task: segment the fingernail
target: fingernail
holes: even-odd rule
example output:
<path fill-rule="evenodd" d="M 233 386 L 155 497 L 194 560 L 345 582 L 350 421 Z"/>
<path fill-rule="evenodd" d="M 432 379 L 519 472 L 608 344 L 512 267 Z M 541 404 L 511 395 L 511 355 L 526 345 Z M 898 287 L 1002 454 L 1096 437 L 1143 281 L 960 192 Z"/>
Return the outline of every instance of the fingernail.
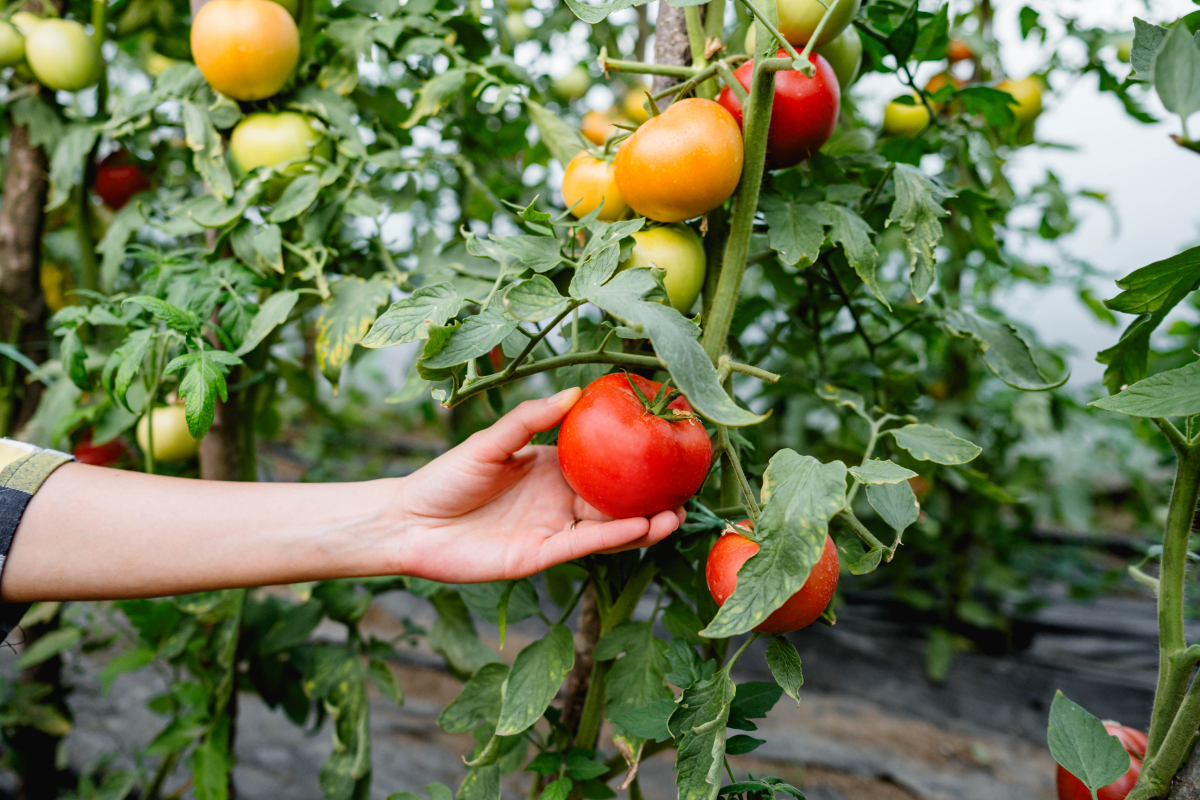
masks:
<path fill-rule="evenodd" d="M 563 390 L 548 398 L 548 402 L 552 404 L 556 404 L 567 399 L 570 396 L 579 391 L 578 387 L 574 387 Z"/>

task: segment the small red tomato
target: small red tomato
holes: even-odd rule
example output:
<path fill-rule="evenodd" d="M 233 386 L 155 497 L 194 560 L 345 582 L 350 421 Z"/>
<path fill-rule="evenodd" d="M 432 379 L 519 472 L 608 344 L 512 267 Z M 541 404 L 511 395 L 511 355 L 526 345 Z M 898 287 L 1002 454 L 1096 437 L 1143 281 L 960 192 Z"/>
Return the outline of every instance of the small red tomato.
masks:
<path fill-rule="evenodd" d="M 1123 776 L 1113 783 L 1098 790 L 1097 794 L 1098 800 L 1124 800 L 1134 787 L 1141 773 L 1148 737 L 1142 732 L 1115 722 L 1105 722 L 1104 725 L 1109 734 L 1117 737 L 1130 757 L 1130 768 Z M 1081 781 L 1061 766 L 1058 766 L 1056 780 L 1058 800 L 1091 800 L 1091 793 Z"/>
<path fill-rule="evenodd" d="M 775 73 L 775 85 L 767 147 L 767 169 L 779 169 L 794 166 L 812 155 L 830 138 L 837 124 L 840 102 L 840 89 L 835 72 L 823 56 L 813 51 L 808 58 L 817 70 L 811 78 L 794 69 Z M 740 127 L 743 123 L 742 103 L 727 85 L 721 92 L 717 101 L 732 114 Z M 734 74 L 743 87 L 749 91 L 753 68 L 751 60 L 742 65 Z M 786 51 L 778 50 L 778 57 L 787 57 Z"/>
<path fill-rule="evenodd" d="M 135 195 L 151 188 L 150 181 L 140 167 L 123 151 L 117 151 L 104 159 L 98 166 L 93 189 L 109 209 L 119 210 Z"/>
<path fill-rule="evenodd" d="M 614 518 L 647 517 L 680 506 L 694 495 L 704 481 L 711 463 L 712 449 L 708 434 L 685 398 L 678 394 L 659 417 L 647 409 L 630 386 L 631 379 L 647 399 L 652 401 L 662 384 L 634 375 L 613 372 L 590 383 L 561 423 L 558 441 L 558 456 L 563 475 L 573 490 L 600 512 Z"/>
<path fill-rule="evenodd" d="M 947 58 L 951 64 L 967 60 L 974 60 L 975 56 L 974 53 L 966 43 L 960 40 L 950 40 L 947 46 Z"/>
<path fill-rule="evenodd" d="M 90 434 L 80 442 L 74 449 L 73 453 L 75 460 L 79 463 L 103 467 L 111 467 L 123 461 L 128 456 L 128 451 L 124 443 L 118 439 L 111 440 L 99 445 L 93 445 Z"/>
<path fill-rule="evenodd" d="M 822 553 L 803 586 L 754 630 L 761 633 L 776 634 L 792 632 L 811 625 L 826 609 L 837 586 L 839 571 L 839 560 L 833 540 L 827 535 Z M 721 536 L 710 551 L 706 565 L 706 580 L 713 599 L 720 607 L 733 593 L 737 584 L 737 572 L 745 562 L 759 550 L 759 544 L 731 529 Z M 748 530 L 752 529 L 751 520 L 744 520 L 736 526 Z"/>

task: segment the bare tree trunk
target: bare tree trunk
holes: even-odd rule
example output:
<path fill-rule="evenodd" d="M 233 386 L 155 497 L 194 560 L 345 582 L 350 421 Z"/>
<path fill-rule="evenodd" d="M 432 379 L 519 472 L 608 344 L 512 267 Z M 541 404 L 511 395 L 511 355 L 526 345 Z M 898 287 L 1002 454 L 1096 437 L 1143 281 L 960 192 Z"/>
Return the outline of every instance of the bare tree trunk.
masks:
<path fill-rule="evenodd" d="M 0 211 L 0 340 L 15 344 L 36 363 L 45 361 L 48 350 L 48 341 L 42 325 L 45 315 L 45 304 L 40 283 L 40 248 L 47 188 L 46 157 L 41 148 L 31 144 L 28 128 L 14 124 L 10 131 L 10 146 Z M 18 427 L 33 414 L 38 401 L 40 384 L 25 385 L 25 372 L 15 365 L 8 397 L 0 397 L 0 436 Z"/>
<path fill-rule="evenodd" d="M 654 63 L 658 64 L 686 66 L 692 64 L 691 52 L 684 9 L 672 6 L 665 2 L 660 2 L 656 23 L 655 34 Z M 655 76 L 652 89 L 656 93 L 677 83 L 676 79 L 663 76 Z"/>
<path fill-rule="evenodd" d="M 593 670 L 594 662 L 592 653 L 600 637 L 601 623 L 596 593 L 593 585 L 588 586 L 581 601 L 579 626 L 574 638 L 575 644 L 575 664 L 567 680 L 566 698 L 563 706 L 562 721 L 565 727 L 573 732 L 577 731 L 581 718 Z"/>
<path fill-rule="evenodd" d="M 1173 779 L 1169 795 L 1169 800 L 1200 800 L 1200 747 L 1194 749 L 1184 765 Z"/>

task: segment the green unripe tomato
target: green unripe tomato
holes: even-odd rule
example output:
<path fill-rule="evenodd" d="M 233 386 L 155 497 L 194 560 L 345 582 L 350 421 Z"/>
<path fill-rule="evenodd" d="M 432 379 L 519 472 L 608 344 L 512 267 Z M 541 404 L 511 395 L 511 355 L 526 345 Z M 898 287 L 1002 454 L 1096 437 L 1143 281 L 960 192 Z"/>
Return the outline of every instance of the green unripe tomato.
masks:
<path fill-rule="evenodd" d="M 25 55 L 24 37 L 15 26 L 7 22 L 0 21 L 0 67 L 14 66 L 22 61 Z"/>
<path fill-rule="evenodd" d="M 139 445 L 144 452 L 150 448 L 151 424 L 153 428 L 153 454 L 155 462 L 166 463 L 184 461 L 194 457 L 198 450 L 198 441 L 192 438 L 187 426 L 185 410 L 182 406 L 170 405 L 153 409 L 151 413 L 143 416 L 137 426 L 136 437 Z"/>
<path fill-rule="evenodd" d="M 693 229 L 683 224 L 672 224 L 634 233 L 635 244 L 629 259 L 620 263 L 619 269 L 624 269 L 656 266 L 665 270 L 664 284 L 673 307 L 681 313 L 687 313 L 695 303 L 704 284 L 706 272 L 706 258 L 703 242 Z"/>
<path fill-rule="evenodd" d="M 95 41 L 78 22 L 72 20 L 48 19 L 40 22 L 26 35 L 25 46 L 26 58 L 32 71 L 39 82 L 53 90 L 78 91 L 98 82 L 103 63 Z"/>
<path fill-rule="evenodd" d="M 18 11 L 9 18 L 9 22 L 24 36 L 28 36 L 36 26 L 42 22 L 43 18 L 30 12 L 24 11 Z"/>
<path fill-rule="evenodd" d="M 885 108 L 883 124 L 883 133 L 891 135 L 914 137 L 920 134 L 929 124 L 930 116 L 926 107 L 917 100 L 914 95 L 915 105 L 909 105 L 891 101 Z"/>
<path fill-rule="evenodd" d="M 1023 125 L 1027 125 L 1033 122 L 1042 112 L 1042 103 L 1043 85 L 1040 79 L 1035 76 L 1029 76 L 1019 80 L 1006 80 L 997 85 L 997 89 L 1009 93 L 1016 102 L 1016 106 L 1010 106 L 1019 122 Z"/>
<path fill-rule="evenodd" d="M 568 99 L 576 99 L 586 94 L 591 85 L 591 77 L 586 67 L 582 65 L 577 65 L 565 75 L 553 81 L 553 87 L 556 93 Z"/>
<path fill-rule="evenodd" d="M 517 11 L 513 11 L 506 16 L 504 24 L 513 40 L 519 42 L 529 39 L 532 33 L 532 29 L 525 20 L 522 12 Z"/>
<path fill-rule="evenodd" d="M 779 30 L 793 46 L 801 47 L 807 44 L 827 9 L 817 0 L 777 0 Z M 832 41 L 847 27 L 858 12 L 862 0 L 836 0 L 836 6 L 830 18 L 822 30 L 816 42 L 818 47 Z"/>
<path fill-rule="evenodd" d="M 828 43 L 814 49 L 827 60 L 837 76 L 840 89 L 844 93 L 856 80 L 861 66 L 863 47 L 860 35 L 854 26 L 847 26 L 839 36 Z"/>
<path fill-rule="evenodd" d="M 1130 63 L 1131 57 L 1131 52 L 1133 44 L 1133 36 L 1127 36 L 1118 42 L 1116 48 L 1116 53 L 1118 60 L 1124 63 Z"/>
<path fill-rule="evenodd" d="M 302 163 L 315 155 L 329 156 L 328 141 L 313 127 L 308 116 L 292 112 L 275 113 L 258 113 L 247 116 L 234 129 L 230 138 L 231 153 L 243 170 L 248 172 L 261 167 L 276 167 L 287 162 L 298 162 L 286 168 L 285 172 L 302 171 Z"/>
<path fill-rule="evenodd" d="M 523 11 L 531 7 L 532 3 L 531 0 L 508 0 L 507 7 L 510 11 Z"/>

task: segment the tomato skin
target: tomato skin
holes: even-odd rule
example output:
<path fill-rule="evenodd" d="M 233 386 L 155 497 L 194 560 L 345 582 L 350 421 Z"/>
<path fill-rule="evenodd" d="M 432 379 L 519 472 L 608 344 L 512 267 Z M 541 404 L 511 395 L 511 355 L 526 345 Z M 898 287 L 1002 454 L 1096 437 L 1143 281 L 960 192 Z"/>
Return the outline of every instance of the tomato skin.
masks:
<path fill-rule="evenodd" d="M 13 66 L 20 63 L 25 58 L 25 46 L 24 37 L 16 27 L 8 22 L 0 21 L 0 67 Z"/>
<path fill-rule="evenodd" d="M 882 130 L 885 134 L 910 137 L 919 136 L 929 124 L 930 118 L 928 109 L 914 96 L 915 105 L 907 105 L 892 101 L 885 107 Z"/>
<path fill-rule="evenodd" d="M 952 64 L 968 60 L 974 60 L 975 56 L 974 53 L 966 43 L 960 40 L 951 40 L 947 47 L 947 59 Z"/>
<path fill-rule="evenodd" d="M 614 518 L 647 517 L 680 506 L 695 494 L 706 478 L 713 452 L 708 435 L 699 419 L 668 421 L 647 413 L 629 385 L 630 378 L 650 400 L 662 384 L 637 376 L 619 372 L 606 375 L 590 383 L 561 423 L 558 441 L 558 456 L 563 475 L 571 489 L 600 512 Z M 690 413 L 691 406 L 683 396 L 676 396 L 668 408 Z"/>
<path fill-rule="evenodd" d="M 1032 123 L 1042 113 L 1042 83 L 1036 76 L 1030 76 L 1019 80 L 1006 80 L 997 85 L 997 89 L 1009 93 L 1016 101 L 1016 106 L 1010 106 L 1021 125 Z"/>
<path fill-rule="evenodd" d="M 854 26 L 847 26 L 839 36 L 826 44 L 816 48 L 816 52 L 823 56 L 829 63 L 838 79 L 840 90 L 844 93 L 857 79 L 861 67 L 863 48 L 861 36 Z"/>
<path fill-rule="evenodd" d="M 836 74 L 826 59 L 814 52 L 808 58 L 817 70 L 812 79 L 795 69 L 775 73 L 774 96 L 768 133 L 766 165 L 768 169 L 779 169 L 793 166 L 808 158 L 828 140 L 836 127 L 840 105 L 840 89 Z M 742 103 L 728 86 L 724 86 L 717 101 L 742 125 Z M 733 73 L 744 89 L 749 90 L 753 69 L 752 59 Z M 786 51 L 780 49 L 776 55 L 786 58 Z"/>
<path fill-rule="evenodd" d="M 250 171 L 264 166 L 274 167 L 286 162 L 307 160 L 314 155 L 324 155 L 329 152 L 326 142 L 320 133 L 313 128 L 309 117 L 293 112 L 259 113 L 248 115 L 235 127 L 230 137 L 230 151 L 244 171 Z"/>
<path fill-rule="evenodd" d="M 94 191 L 109 209 L 118 210 L 126 205 L 133 196 L 151 188 L 151 183 L 140 167 L 123 151 L 117 151 L 104 158 L 98 166 L 93 187 Z"/>
<path fill-rule="evenodd" d="M 741 174 L 744 155 L 740 126 L 729 112 L 716 102 L 698 98 L 689 98 L 673 104 L 659 115 L 648 120 L 629 138 L 622 143 L 614 162 L 617 186 L 628 205 L 641 215 L 660 222 L 680 222 L 700 216 L 725 202 L 737 187 Z"/>
<path fill-rule="evenodd" d="M 646 99 L 646 93 L 644 88 L 635 88 L 628 91 L 622 101 L 622 109 L 624 116 L 634 123 L 640 125 L 646 122 L 649 116 L 645 107 Z"/>
<path fill-rule="evenodd" d="M 825 7 L 817 0 L 777 0 L 779 30 L 790 43 L 799 49 L 808 43 L 825 12 Z M 832 41 L 847 27 L 858 13 L 861 0 L 837 0 L 837 5 L 817 40 L 816 45 L 820 46 Z"/>
<path fill-rule="evenodd" d="M 812 624 L 826 609 L 837 586 L 840 565 L 836 547 L 827 533 L 823 550 L 804 585 L 754 630 L 761 633 L 774 634 L 793 632 Z M 721 536 L 710 551 L 706 565 L 706 581 L 713 599 L 720 607 L 733 593 L 737 584 L 737 572 L 745 562 L 759 550 L 758 544 L 740 533 L 729 531 Z M 744 519 L 737 527 L 752 529 L 752 522 Z"/>
<path fill-rule="evenodd" d="M 1147 746 L 1147 737 L 1145 733 L 1114 722 L 1105 722 L 1104 725 L 1109 734 L 1117 737 L 1130 756 L 1130 769 L 1115 782 L 1098 790 L 1097 797 L 1101 800 L 1124 800 L 1136 784 L 1143 766 L 1142 760 Z M 1062 767 L 1058 765 L 1056 776 L 1057 797 L 1061 800 L 1091 800 L 1091 795 L 1084 783 Z"/>
<path fill-rule="evenodd" d="M 562 187 L 564 202 L 576 218 L 585 217 L 604 202 L 598 220 L 615 221 L 625 216 L 628 206 L 619 189 L 615 178 L 613 165 L 601 159 L 594 158 L 581 150 L 566 167 Z"/>
<path fill-rule="evenodd" d="M 614 120 L 611 115 L 607 116 L 595 111 L 590 111 L 582 118 L 580 131 L 589 141 L 598 146 L 603 146 L 607 140 L 615 131 Z"/>
<path fill-rule="evenodd" d="M 137 426 L 136 433 L 137 442 L 144 452 L 149 448 L 150 427 L 153 423 L 153 455 L 156 462 L 167 463 L 187 460 L 195 456 L 198 451 L 198 441 L 192 438 L 187 426 L 184 407 L 177 405 L 169 405 L 156 408 L 149 414 L 142 417 Z"/>
<path fill-rule="evenodd" d="M 128 455 L 128 450 L 123 442 L 119 439 L 114 439 L 100 445 L 93 445 L 90 434 L 80 442 L 73 450 L 73 456 L 78 463 L 102 467 L 111 467 L 125 460 Z"/>
<path fill-rule="evenodd" d="M 298 62 L 300 45 L 298 30 L 292 17 L 283 6 L 269 0 L 211 0 L 196 14 L 191 31 L 191 46 L 195 63 L 213 88 L 235 99 L 248 101 L 269 98 L 284 86 Z"/>
<path fill-rule="evenodd" d="M 25 45 L 25 56 L 31 70 L 40 83 L 54 90 L 78 91 L 93 85 L 98 81 L 103 64 L 96 42 L 79 22 L 73 20 L 53 19 L 43 19 L 26 34 Z"/>
<path fill-rule="evenodd" d="M 576 99 L 586 94 L 591 86 L 591 77 L 587 68 L 581 64 L 577 64 L 570 72 L 556 79 L 552 83 L 555 92 L 568 99 Z"/>
<path fill-rule="evenodd" d="M 664 284 L 673 307 L 681 313 L 687 313 L 695 303 L 703 286 L 706 273 L 706 255 L 702 239 L 689 227 L 682 224 L 675 224 L 632 233 L 635 243 L 630 258 L 620 263 L 618 269 L 622 269 L 656 266 L 666 270 Z"/>

